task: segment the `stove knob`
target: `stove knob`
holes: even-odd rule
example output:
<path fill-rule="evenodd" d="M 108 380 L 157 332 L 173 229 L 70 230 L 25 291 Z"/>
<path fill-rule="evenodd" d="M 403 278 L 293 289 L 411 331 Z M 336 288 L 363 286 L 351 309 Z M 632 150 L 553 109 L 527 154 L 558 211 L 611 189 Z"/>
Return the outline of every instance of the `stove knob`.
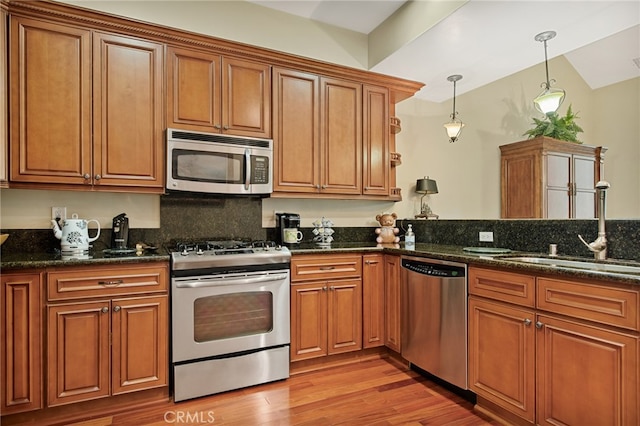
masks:
<path fill-rule="evenodd" d="M 203 250 L 200 248 L 199 247 L 196 253 L 196 254 L 201 256 L 202 255 L 204 254 Z"/>
<path fill-rule="evenodd" d="M 183 256 L 188 256 L 188 252 L 186 248 L 182 250 L 180 254 Z"/>

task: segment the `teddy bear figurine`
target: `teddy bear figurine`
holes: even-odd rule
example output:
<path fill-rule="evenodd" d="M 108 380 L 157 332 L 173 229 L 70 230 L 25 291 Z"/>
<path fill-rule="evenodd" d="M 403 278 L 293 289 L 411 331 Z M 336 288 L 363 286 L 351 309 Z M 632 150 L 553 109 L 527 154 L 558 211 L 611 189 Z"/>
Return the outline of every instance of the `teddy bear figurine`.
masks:
<path fill-rule="evenodd" d="M 397 215 L 394 213 L 384 213 L 376 216 L 376 220 L 380 223 L 381 227 L 375 229 L 375 233 L 379 236 L 375 239 L 379 243 L 398 243 L 401 239 L 396 235 L 399 233 L 399 229 L 394 226 Z"/>

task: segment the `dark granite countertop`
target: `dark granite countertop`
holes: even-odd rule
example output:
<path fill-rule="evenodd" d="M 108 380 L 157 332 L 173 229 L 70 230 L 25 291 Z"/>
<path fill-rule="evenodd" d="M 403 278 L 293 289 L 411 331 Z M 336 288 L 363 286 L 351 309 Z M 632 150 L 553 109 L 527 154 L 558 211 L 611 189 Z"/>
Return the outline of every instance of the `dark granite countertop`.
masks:
<path fill-rule="evenodd" d="M 322 247 L 312 243 L 303 243 L 290 248 L 292 254 L 331 254 L 351 252 L 371 253 L 380 252 L 403 255 L 413 255 L 474 265 L 513 270 L 515 272 L 539 274 L 551 274 L 577 278 L 603 280 L 640 285 L 640 275 L 603 272 L 580 269 L 562 268 L 539 264 L 532 264 L 506 260 L 510 256 L 545 256 L 545 254 L 513 251 L 507 254 L 489 254 L 468 252 L 461 246 L 421 243 L 417 243 L 414 250 L 405 249 L 404 244 L 378 244 L 374 242 L 342 242 L 332 244 L 328 247 Z M 63 260 L 60 253 L 2 253 L 0 259 L 0 270 L 21 269 L 32 269 L 51 267 L 105 264 L 118 264 L 165 261 L 170 261 L 170 255 L 161 248 L 156 251 L 146 251 L 141 255 L 114 256 L 98 250 L 90 253 L 88 259 Z M 605 261 L 609 263 L 616 263 L 640 266 L 639 262 L 625 261 Z M 590 261 L 592 259 L 570 257 L 558 257 L 562 259 Z"/>
<path fill-rule="evenodd" d="M 412 255 L 475 265 L 506 269 L 524 273 L 561 275 L 570 278 L 575 278 L 603 280 L 640 285 L 640 275 L 636 275 L 624 273 L 614 273 L 568 268 L 562 268 L 541 264 L 532 264 L 507 260 L 508 257 L 519 256 L 530 256 L 545 257 L 547 254 L 512 251 L 506 254 L 496 254 L 474 253 L 465 251 L 464 247 L 435 244 L 417 243 L 414 250 L 405 249 L 404 244 L 349 243 L 334 243 L 329 247 L 320 247 L 310 242 L 291 249 L 292 254 L 308 254 L 358 252 L 380 252 L 404 255 Z M 640 266 L 640 263 L 631 261 L 606 261 L 604 262 L 636 266 Z M 585 261 L 592 261 L 592 259 L 569 257 L 557 257 L 563 259 Z"/>
<path fill-rule="evenodd" d="M 119 264 L 170 261 L 170 256 L 163 248 L 156 251 L 144 251 L 143 254 L 137 256 L 135 252 L 125 255 L 111 255 L 99 250 L 89 252 L 88 258 L 84 259 L 63 259 L 59 251 L 55 253 L 2 253 L 0 259 L 0 267 L 3 271 L 11 269 L 23 269 L 70 266 L 74 266 L 103 264 Z"/>

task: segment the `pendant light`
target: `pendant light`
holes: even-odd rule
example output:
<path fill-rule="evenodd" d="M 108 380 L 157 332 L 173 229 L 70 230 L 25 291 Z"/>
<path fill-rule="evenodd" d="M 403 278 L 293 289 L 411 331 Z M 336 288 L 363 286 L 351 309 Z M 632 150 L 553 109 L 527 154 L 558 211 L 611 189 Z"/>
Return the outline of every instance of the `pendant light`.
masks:
<path fill-rule="evenodd" d="M 446 78 L 448 81 L 453 82 L 454 89 L 453 96 L 453 110 L 451 116 L 451 121 L 445 124 L 444 124 L 450 143 L 457 141 L 464 125 L 457 117 L 457 113 L 455 107 L 456 82 L 462 79 L 462 75 L 452 75 Z"/>
<path fill-rule="evenodd" d="M 551 88 L 551 83 L 555 83 L 555 80 L 549 79 L 549 75 L 547 55 L 547 41 L 554 38 L 556 35 L 556 31 L 546 31 L 536 35 L 535 40 L 544 43 L 545 59 L 546 82 L 544 82 L 540 85 L 545 89 L 533 100 L 536 109 L 546 115 L 547 114 L 556 112 L 559 107 L 562 103 L 565 97 L 565 92 L 563 89 Z"/>

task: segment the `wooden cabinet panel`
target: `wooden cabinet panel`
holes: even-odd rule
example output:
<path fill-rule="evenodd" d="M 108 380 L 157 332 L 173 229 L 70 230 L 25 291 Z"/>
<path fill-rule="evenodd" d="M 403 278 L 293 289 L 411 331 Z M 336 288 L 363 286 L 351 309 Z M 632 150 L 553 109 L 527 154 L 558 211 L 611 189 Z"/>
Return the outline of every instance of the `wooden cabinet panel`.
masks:
<path fill-rule="evenodd" d="M 168 359 L 168 351 L 162 349 L 168 348 L 168 296 L 158 296 L 127 299 L 117 299 L 112 301 L 112 395 L 167 385 Z"/>
<path fill-rule="evenodd" d="M 220 126 L 220 98 L 221 83 L 220 74 L 220 55 L 188 49 L 169 47 L 167 51 L 167 80 L 167 110 L 169 127 L 176 127 L 184 129 L 207 131 L 214 131 L 214 125 Z"/>
<path fill-rule="evenodd" d="M 291 286 L 291 360 L 294 361 L 327 355 L 327 336 L 327 286 L 325 282 L 314 282 L 307 284 L 297 284 Z"/>
<path fill-rule="evenodd" d="M 41 277 L 39 273 L 27 274 L 8 274 L 4 272 L 1 277 L 2 289 L 0 305 L 2 307 L 1 344 L 2 349 L 0 379 L 0 397 L 1 401 L 0 410 L 3 415 L 35 410 L 42 408 L 42 370 L 41 361 L 42 357 L 41 340 L 42 335 L 41 326 L 41 297 L 40 293 Z"/>
<path fill-rule="evenodd" d="M 362 349 L 362 284 L 360 279 L 328 281 L 328 300 L 327 304 L 328 316 L 328 355 L 347 352 Z"/>
<path fill-rule="evenodd" d="M 544 315 L 540 315 L 537 320 L 543 325 L 537 336 L 537 423 L 541 425 L 556 425 L 560 424 L 575 425 L 637 425 L 639 421 L 638 412 L 638 395 L 640 390 L 638 364 L 639 357 L 637 337 L 571 321 Z M 580 395 L 588 396 L 581 399 Z"/>
<path fill-rule="evenodd" d="M 362 259 L 361 255 L 354 255 L 297 255 L 292 259 L 291 266 L 291 280 L 294 282 L 302 280 L 329 279 L 356 277 L 362 276 Z"/>
<path fill-rule="evenodd" d="M 384 255 L 380 254 L 367 254 L 363 256 L 362 280 L 363 306 L 362 320 L 363 322 L 363 347 L 366 348 L 385 345 L 385 287 L 384 283 L 385 275 L 385 270 Z"/>
<path fill-rule="evenodd" d="M 308 193 L 317 193 L 319 188 L 320 170 L 320 125 L 319 121 L 320 105 L 319 79 L 317 75 L 279 68 L 273 68 L 273 105 L 274 167 L 274 191 Z"/>
<path fill-rule="evenodd" d="M 480 396 L 532 423 L 535 416 L 535 329 L 533 325 L 535 314 L 533 310 L 512 307 L 505 304 L 488 302 L 474 297 L 469 297 L 469 387 Z"/>
<path fill-rule="evenodd" d="M 597 322 L 601 324 L 607 324 L 636 331 L 640 330 L 640 295 L 637 290 L 610 287 L 583 282 L 575 282 L 557 279 L 539 277 L 537 281 L 537 308 L 573 317 Z"/>
<path fill-rule="evenodd" d="M 9 172 L 8 169 L 8 138 L 9 134 L 8 127 L 8 101 L 9 97 L 8 88 L 8 49 L 7 38 L 8 32 L 7 28 L 8 20 L 8 14 L 4 8 L 0 8 L 0 71 L 0 100 L 0 188 L 4 188 L 8 187 Z"/>
<path fill-rule="evenodd" d="M 125 266 L 121 265 L 108 265 L 98 266 L 88 269 L 74 267 L 66 268 L 58 268 L 47 273 L 48 300 L 57 300 L 112 296 L 139 293 L 151 293 L 166 292 L 168 285 L 168 265 L 164 264 L 136 265 Z"/>
<path fill-rule="evenodd" d="M 385 346 L 397 352 L 401 352 L 401 323 L 400 310 L 401 306 L 400 281 L 401 266 L 400 261 L 400 256 L 394 255 L 384 255 L 384 260 L 385 264 L 384 269 L 385 276 L 384 280 L 385 302 Z"/>
<path fill-rule="evenodd" d="M 528 275 L 475 267 L 470 267 L 468 271 L 468 279 L 469 293 L 475 295 L 487 297 L 493 299 L 530 307 L 535 307 L 535 277 Z"/>
<path fill-rule="evenodd" d="M 10 60 L 11 74 L 10 105 L 11 139 L 10 146 L 11 168 L 11 182 L 40 183 L 54 182 L 75 185 L 86 185 L 84 173 L 91 173 L 92 134 L 91 119 L 92 102 L 91 73 L 91 32 L 85 29 L 21 17 L 11 17 L 11 35 Z"/>
<path fill-rule="evenodd" d="M 363 89 L 363 184 L 362 194 L 367 195 L 389 196 L 390 155 L 389 150 L 390 124 L 389 115 L 389 98 L 388 89 L 380 87 L 365 85 Z"/>
<path fill-rule="evenodd" d="M 48 387 L 47 398 L 49 407 L 110 396 L 110 302 L 105 300 L 93 302 L 52 305 L 47 307 L 48 318 L 47 349 L 47 379 Z"/>
<path fill-rule="evenodd" d="M 321 89 L 321 112 L 320 116 L 321 126 L 321 190 L 326 193 L 347 194 L 361 194 L 362 190 L 362 88 L 361 84 L 323 77 L 320 81 Z"/>
<path fill-rule="evenodd" d="M 98 188 L 105 185 L 118 186 L 158 188 L 162 193 L 164 189 L 164 174 L 163 103 L 163 70 L 164 64 L 163 45 L 127 37 L 101 33 L 94 33 L 94 84 L 93 88 L 94 102 L 94 117 L 93 184 Z"/>

